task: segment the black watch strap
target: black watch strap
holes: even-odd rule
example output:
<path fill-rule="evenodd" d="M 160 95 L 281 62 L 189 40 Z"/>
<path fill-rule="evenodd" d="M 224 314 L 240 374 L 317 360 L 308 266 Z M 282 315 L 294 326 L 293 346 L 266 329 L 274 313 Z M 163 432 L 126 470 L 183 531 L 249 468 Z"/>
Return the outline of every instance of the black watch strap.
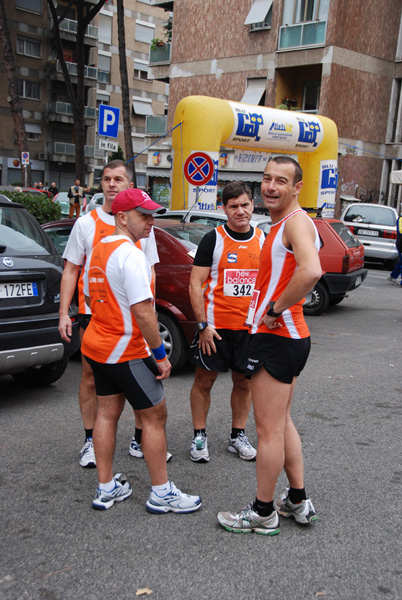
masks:
<path fill-rule="evenodd" d="M 269 316 L 277 318 L 281 316 L 282 314 L 283 313 L 278 313 L 273 310 L 274 304 L 275 306 L 275 301 L 273 301 L 271 300 L 269 304 L 269 309 L 268 309 L 266 314 Z"/>
<path fill-rule="evenodd" d="M 198 331 L 202 331 L 208 326 L 208 322 L 198 322 L 197 321 L 196 326 L 198 330 Z"/>

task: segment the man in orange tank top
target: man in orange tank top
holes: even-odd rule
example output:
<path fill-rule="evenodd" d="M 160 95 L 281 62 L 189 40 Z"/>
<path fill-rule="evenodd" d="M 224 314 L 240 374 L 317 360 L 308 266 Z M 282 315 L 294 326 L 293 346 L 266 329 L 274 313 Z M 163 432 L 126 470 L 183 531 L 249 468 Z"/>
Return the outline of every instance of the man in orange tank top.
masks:
<path fill-rule="evenodd" d="M 279 156 L 272 159 L 266 166 L 261 187 L 262 197 L 272 219 L 272 227 L 265 241 L 260 258 L 260 266 L 247 318 L 252 334 L 248 352 L 248 372 L 251 379 L 251 389 L 258 439 L 256 472 L 257 476 L 257 494 L 254 501 L 240 511 L 218 513 L 218 522 L 227 530 L 237 532 L 254 532 L 267 535 L 279 534 L 279 515 L 294 518 L 296 522 L 307 525 L 317 518 L 312 503 L 305 493 L 301 441 L 290 415 L 291 403 L 297 377 L 306 363 L 310 348 L 310 335 L 303 316 L 303 298 L 314 286 L 322 274 L 318 252 L 319 248 L 319 237 L 313 222 L 301 208 L 298 202 L 298 195 L 303 185 L 301 168 L 297 162 L 287 156 Z M 274 503 L 275 485 L 283 467 L 289 480 L 289 486 Z"/>
<path fill-rule="evenodd" d="M 190 280 L 190 297 L 198 328 L 198 333 L 191 346 L 190 359 L 196 367 L 195 378 L 190 397 L 194 431 L 190 452 L 192 462 L 209 462 L 209 455 L 206 422 L 210 404 L 211 390 L 219 372 L 226 372 L 231 368 L 233 385 L 231 396 L 232 418 L 232 430 L 229 437 L 228 450 L 244 460 L 255 460 L 256 452 L 244 432 L 251 404 L 250 384 L 244 373 L 247 356 L 248 328 L 244 324 L 257 273 L 260 252 L 264 239 L 263 232 L 250 226 L 253 204 L 250 188 L 242 182 L 233 182 L 224 187 L 222 195 L 223 209 L 228 218 L 227 222 L 206 234 L 198 247 Z"/>

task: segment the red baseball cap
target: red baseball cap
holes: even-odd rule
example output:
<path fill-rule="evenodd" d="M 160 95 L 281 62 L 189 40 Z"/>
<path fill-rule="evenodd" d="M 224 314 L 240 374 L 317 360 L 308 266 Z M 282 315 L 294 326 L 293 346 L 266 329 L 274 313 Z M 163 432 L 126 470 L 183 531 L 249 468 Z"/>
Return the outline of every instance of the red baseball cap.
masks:
<path fill-rule="evenodd" d="M 166 208 L 154 202 L 145 191 L 134 188 L 130 188 L 117 194 L 113 201 L 111 209 L 112 214 L 116 214 L 120 211 L 128 211 L 134 209 L 146 214 L 150 214 L 154 213 L 159 214 L 166 212 Z"/>

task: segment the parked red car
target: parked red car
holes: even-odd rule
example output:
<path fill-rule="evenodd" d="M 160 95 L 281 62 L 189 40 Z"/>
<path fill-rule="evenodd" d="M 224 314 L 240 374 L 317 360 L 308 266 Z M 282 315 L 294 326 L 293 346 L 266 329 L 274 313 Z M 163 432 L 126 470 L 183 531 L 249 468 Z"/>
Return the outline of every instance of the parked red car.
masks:
<path fill-rule="evenodd" d="M 320 236 L 321 246 L 319 253 L 323 274 L 313 289 L 311 298 L 304 304 L 304 314 L 309 315 L 318 315 L 325 311 L 329 305 L 336 305 L 346 297 L 348 292 L 359 287 L 367 276 L 367 271 L 364 267 L 364 248 L 362 244 L 340 220 L 328 218 L 324 219 L 315 216 L 313 220 Z"/>

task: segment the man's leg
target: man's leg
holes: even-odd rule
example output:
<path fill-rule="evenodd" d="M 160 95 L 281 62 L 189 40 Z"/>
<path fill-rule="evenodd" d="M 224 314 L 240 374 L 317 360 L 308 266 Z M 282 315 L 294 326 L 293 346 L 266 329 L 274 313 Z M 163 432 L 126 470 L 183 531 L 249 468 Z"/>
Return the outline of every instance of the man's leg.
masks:
<path fill-rule="evenodd" d="M 250 381 L 242 374 L 232 371 L 232 377 L 233 385 L 231 397 L 232 419 L 232 430 L 228 445 L 228 450 L 239 455 L 242 460 L 254 460 L 257 453 L 255 449 L 250 443 L 245 433 L 245 429 L 251 405 L 251 392 Z"/>
<path fill-rule="evenodd" d="M 195 379 L 191 390 L 190 397 L 193 425 L 195 430 L 201 429 L 205 429 L 207 417 L 211 400 L 211 389 L 217 377 L 218 373 L 214 371 L 209 371 L 203 368 L 197 367 L 195 373 Z"/>
<path fill-rule="evenodd" d="M 79 218 L 80 214 L 81 208 L 79 203 L 76 203 L 76 217 Z"/>
<path fill-rule="evenodd" d="M 100 484 L 110 482 L 113 478 L 113 460 L 116 438 L 117 424 L 124 407 L 125 402 L 125 398 L 121 393 L 107 396 L 98 396 L 98 408 L 93 437 L 98 475 Z"/>
<path fill-rule="evenodd" d="M 152 485 L 161 485 L 167 482 L 168 478 L 166 464 L 166 457 L 167 447 L 165 427 L 166 423 L 167 413 L 165 399 L 155 406 L 141 411 L 141 419 L 143 428 L 142 439 L 142 448 L 150 475 Z"/>
<path fill-rule="evenodd" d="M 81 379 L 79 389 L 79 402 L 81 414 L 85 430 L 86 429 L 93 429 L 95 422 L 97 411 L 97 399 L 93 374 L 91 366 L 82 355 L 82 366 Z M 81 341 L 84 334 L 84 329 L 80 327 L 79 332 Z"/>
<path fill-rule="evenodd" d="M 277 480 L 285 462 L 285 434 L 288 408 L 291 402 L 295 381 L 291 385 L 276 380 L 262 368 L 251 379 L 251 387 L 256 425 L 258 436 L 257 459 L 256 467 L 257 475 L 257 499 L 263 502 L 272 502 L 274 495 Z M 290 442 L 292 452 L 297 454 L 297 447 Z M 296 454 L 291 462 L 293 466 L 297 465 Z"/>
<path fill-rule="evenodd" d="M 69 207 L 69 218 L 73 218 L 74 214 L 74 204 L 70 204 Z"/>
<path fill-rule="evenodd" d="M 232 427 L 238 429 L 245 429 L 251 405 L 251 391 L 250 382 L 244 375 L 232 371 L 232 377 L 233 385 L 231 397 L 232 419 Z"/>

